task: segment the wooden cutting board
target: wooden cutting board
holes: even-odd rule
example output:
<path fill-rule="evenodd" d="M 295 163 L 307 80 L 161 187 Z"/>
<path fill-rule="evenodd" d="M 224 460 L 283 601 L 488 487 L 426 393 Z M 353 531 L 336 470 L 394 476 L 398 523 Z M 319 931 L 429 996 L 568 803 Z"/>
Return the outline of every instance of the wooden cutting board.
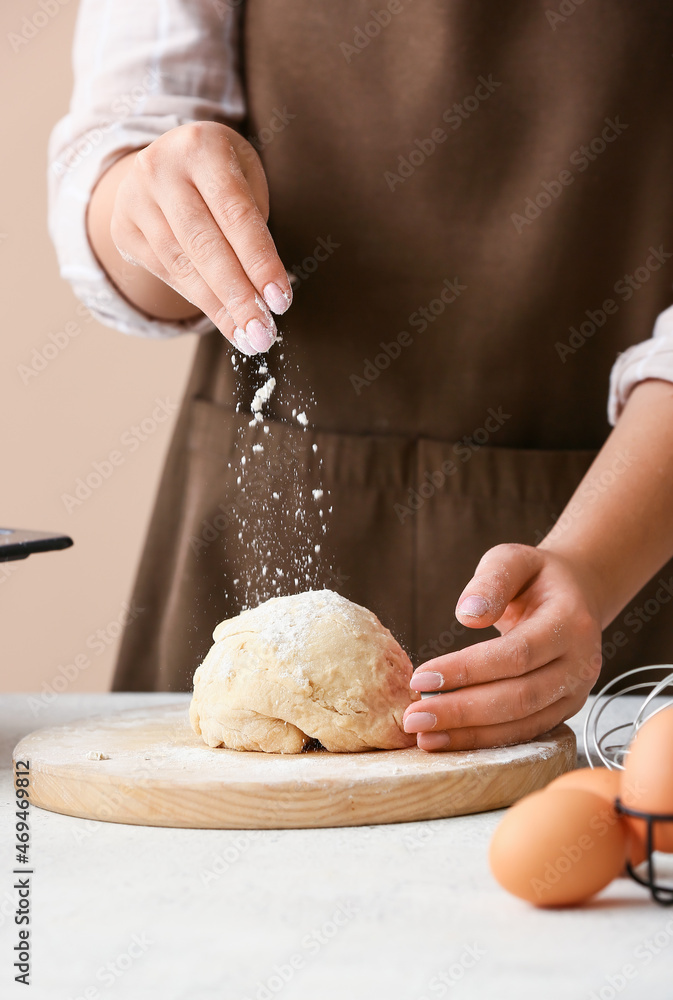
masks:
<path fill-rule="evenodd" d="M 188 718 L 189 694 L 184 701 L 162 706 L 134 709 L 34 731 L 15 747 L 14 760 L 30 760 L 30 795 L 31 805 L 77 817 L 114 822 L 167 827 L 243 829 L 349 826 L 440 818 L 500 808 L 541 787 L 576 763 L 576 746 L 574 732 L 564 724 L 535 741 L 511 747 L 465 752 L 427 753 L 418 749 L 339 754 L 317 751 L 291 756 L 209 748 L 192 730 Z M 90 759 L 99 751 L 107 759 Z"/>

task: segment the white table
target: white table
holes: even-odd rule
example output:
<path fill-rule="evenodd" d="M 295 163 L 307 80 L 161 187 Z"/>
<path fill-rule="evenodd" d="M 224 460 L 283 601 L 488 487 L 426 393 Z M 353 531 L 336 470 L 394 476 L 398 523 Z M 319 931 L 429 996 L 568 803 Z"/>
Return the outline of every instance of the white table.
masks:
<path fill-rule="evenodd" d="M 673 998 L 673 910 L 655 906 L 644 890 L 627 879 L 618 879 L 590 905 L 571 911 L 539 911 L 504 893 L 490 876 L 486 849 L 502 812 L 435 821 L 374 827 L 248 832 L 147 828 L 82 820 L 32 809 L 32 984 L 29 990 L 13 981 L 12 949 L 18 938 L 12 915 L 15 908 L 11 752 L 17 741 L 30 731 L 88 715 L 171 701 L 172 695 L 63 695 L 34 714 L 25 695 L 0 697 L 2 836 L 0 850 L 0 996 L 52 1000 L 115 998 L 186 1000 L 409 1000 L 462 997 L 483 1000 L 612 1000 L 616 997 L 663 1000 Z"/>

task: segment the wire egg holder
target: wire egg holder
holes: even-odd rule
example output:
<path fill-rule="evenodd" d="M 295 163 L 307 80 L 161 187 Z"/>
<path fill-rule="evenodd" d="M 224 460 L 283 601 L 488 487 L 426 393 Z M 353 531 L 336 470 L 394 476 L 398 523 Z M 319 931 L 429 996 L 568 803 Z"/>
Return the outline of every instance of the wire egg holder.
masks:
<path fill-rule="evenodd" d="M 667 689 L 673 689 L 673 671 L 670 665 L 656 665 L 636 668 L 622 674 L 604 686 L 598 693 L 587 715 L 584 726 L 584 746 L 590 768 L 604 766 L 612 770 L 624 770 L 624 763 L 630 744 L 643 724 L 660 711 L 673 705 L 673 697 L 668 698 L 661 704 L 654 703 Z M 624 806 L 618 797 L 615 802 L 616 811 L 626 816 L 644 820 L 646 824 L 646 850 L 647 878 L 634 871 L 630 861 L 626 865 L 628 873 L 633 880 L 649 889 L 653 899 L 662 906 L 673 906 L 673 886 L 663 885 L 657 882 L 654 864 L 654 824 L 658 822 L 673 823 L 673 814 L 656 814 L 644 812 Z M 614 700 L 625 695 L 642 691 L 649 691 L 633 721 L 608 728 L 601 732 L 601 720 Z M 665 671 L 661 680 L 640 680 L 618 691 L 611 691 L 615 684 L 623 682 L 626 678 Z M 615 743 L 607 743 L 610 739 L 621 740 Z M 622 737 L 616 736 L 626 730 Z"/>

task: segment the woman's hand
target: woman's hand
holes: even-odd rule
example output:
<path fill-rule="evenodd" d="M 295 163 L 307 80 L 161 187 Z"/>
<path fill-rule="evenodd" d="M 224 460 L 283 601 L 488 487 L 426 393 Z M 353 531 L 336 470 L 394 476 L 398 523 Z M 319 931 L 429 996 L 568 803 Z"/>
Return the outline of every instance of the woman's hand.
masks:
<path fill-rule="evenodd" d="M 512 744 L 534 738 L 575 714 L 581 708 L 601 669 L 601 621 L 593 586 L 566 557 L 545 549 L 505 543 L 492 548 L 483 557 L 459 600 L 456 615 L 462 624 L 476 629 L 495 624 L 502 636 L 427 661 L 414 672 L 410 688 L 422 692 L 447 691 L 411 704 L 404 714 L 405 731 L 418 734 L 417 743 L 422 750 L 462 750 Z"/>
<path fill-rule="evenodd" d="M 116 190 L 108 232 L 123 259 L 143 266 L 204 312 L 231 342 L 248 355 L 267 350 L 276 338 L 276 327 L 270 311 L 281 314 L 290 306 L 292 295 L 289 280 L 266 224 L 269 209 L 268 190 L 262 164 L 254 148 L 234 130 L 222 124 L 204 121 L 175 127 L 132 156 L 132 160 Z"/>

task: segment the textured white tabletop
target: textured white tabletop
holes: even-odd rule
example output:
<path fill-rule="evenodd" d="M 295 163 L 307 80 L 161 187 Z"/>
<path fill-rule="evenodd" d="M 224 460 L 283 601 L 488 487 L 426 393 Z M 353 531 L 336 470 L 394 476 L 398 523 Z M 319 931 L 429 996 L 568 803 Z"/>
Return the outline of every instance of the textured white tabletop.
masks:
<path fill-rule="evenodd" d="M 588 906 L 568 911 L 539 911 L 504 893 L 492 879 L 487 865 L 487 846 L 502 812 L 444 820 L 373 827 L 272 831 L 208 831 L 148 828 L 81 820 L 33 809 L 30 816 L 32 849 L 32 984 L 29 990 L 14 982 L 15 908 L 11 750 L 28 731 L 97 713 L 170 701 L 171 695 L 63 695 L 39 709 L 26 695 L 0 697 L 0 800 L 3 814 L 0 832 L 0 996 L 52 1000 L 115 998 L 186 1000 L 401 1000 L 464 997 L 479 1000 L 611 1000 L 617 997 L 662 1000 L 673 999 L 673 909 L 658 908 L 630 879 L 618 879 Z M 624 698 L 625 717 L 632 710 Z M 579 731 L 580 717 L 570 723 Z"/>

